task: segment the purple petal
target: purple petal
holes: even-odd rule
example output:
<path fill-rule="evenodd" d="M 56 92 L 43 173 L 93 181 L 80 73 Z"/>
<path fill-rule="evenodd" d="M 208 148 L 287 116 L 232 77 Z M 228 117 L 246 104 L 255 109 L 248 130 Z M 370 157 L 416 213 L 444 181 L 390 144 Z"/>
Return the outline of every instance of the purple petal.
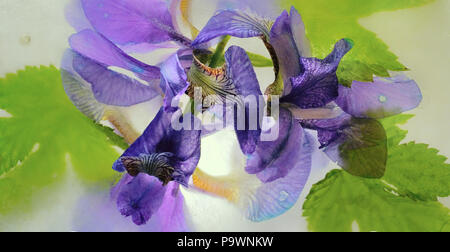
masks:
<path fill-rule="evenodd" d="M 289 16 L 286 10 L 277 18 L 271 30 L 270 37 L 270 42 L 275 50 L 280 66 L 280 70 L 282 74 L 285 85 L 284 86 L 284 94 L 290 93 L 292 89 L 290 78 L 295 76 L 299 76 L 301 72 L 300 56 L 302 56 L 297 48 L 297 44 L 293 34 L 294 33 L 293 26 L 294 25 L 293 21 L 298 21 L 298 17 Z"/>
<path fill-rule="evenodd" d="M 301 16 L 298 12 L 294 7 L 291 7 L 290 16 L 290 24 L 293 37 L 295 43 L 298 51 L 301 57 L 310 57 L 311 55 L 311 47 L 309 39 L 306 36 L 305 24 L 304 23 Z"/>
<path fill-rule="evenodd" d="M 229 35 L 241 38 L 245 38 L 254 37 L 264 36 L 269 37 L 269 27 L 268 23 L 263 20 L 245 13 L 239 11 L 225 10 L 221 11 L 210 19 L 207 24 L 199 34 L 192 44 L 194 46 L 200 45 L 220 36 Z"/>
<path fill-rule="evenodd" d="M 261 16 L 268 17 L 274 19 L 277 17 L 282 10 L 277 2 L 272 0 L 257 0 L 259 1 L 251 0 L 219 0 L 218 5 L 218 9 L 249 11 L 256 13 Z"/>
<path fill-rule="evenodd" d="M 129 106 L 148 101 L 159 95 L 159 92 L 156 87 L 148 86 L 141 83 L 127 76 L 110 70 L 105 66 L 76 53 L 73 60 L 73 67 L 78 74 L 91 85 L 96 100 L 104 104 L 116 106 Z"/>
<path fill-rule="evenodd" d="M 242 150 L 246 155 L 254 152 L 259 141 L 261 130 L 261 124 L 262 116 L 260 113 L 260 107 L 261 105 L 259 100 L 262 95 L 257 78 L 250 60 L 244 49 L 236 46 L 232 46 L 226 52 L 225 57 L 228 77 L 233 81 L 238 95 L 242 96 L 247 102 L 245 104 L 245 114 L 235 113 L 234 124 L 237 136 Z M 245 120 L 245 125 L 238 125 L 239 120 Z M 256 120 L 250 121 L 251 115 L 255 115 Z M 242 118 L 243 115 L 246 118 Z"/>
<path fill-rule="evenodd" d="M 87 19 L 84 12 L 81 1 L 79 0 L 70 0 L 70 2 L 66 5 L 64 10 L 66 19 L 71 26 L 78 32 L 87 29 L 93 29 L 93 28 L 90 23 Z"/>
<path fill-rule="evenodd" d="M 251 196 L 245 198 L 246 214 L 247 218 L 253 221 L 259 222 L 274 218 L 284 213 L 294 206 L 298 199 L 307 181 L 311 170 L 313 147 L 313 138 L 306 133 L 302 143 L 295 148 L 296 153 L 292 153 L 293 165 L 294 165 L 285 177 L 272 181 L 274 182 L 264 183 L 251 194 Z"/>
<path fill-rule="evenodd" d="M 164 108 L 169 109 L 174 105 L 178 105 L 179 99 L 185 92 L 189 86 L 186 73 L 179 59 L 178 54 L 175 54 L 161 64 L 161 70 L 162 80 L 161 78 L 163 88 L 165 91 Z"/>
<path fill-rule="evenodd" d="M 173 31 L 172 18 L 169 12 L 166 1 L 160 0 L 129 0 L 125 1 L 121 0 L 81 0 L 83 5 L 84 11 L 88 19 L 94 28 L 99 32 L 115 43 L 123 45 L 128 44 L 132 44 L 145 42 L 152 43 L 160 43 L 171 39 L 169 33 Z"/>
<path fill-rule="evenodd" d="M 422 100 L 422 94 L 416 82 L 408 78 L 404 75 L 399 75 L 392 78 L 375 78 L 373 83 L 353 82 L 352 87 L 348 88 L 343 86 L 339 86 L 339 96 L 336 102 L 344 111 L 356 117 L 364 118 L 368 117 L 373 118 L 382 118 L 394 115 L 416 108 Z"/>
<path fill-rule="evenodd" d="M 121 157 L 138 157 L 142 154 L 167 153 L 172 153 L 175 167 L 174 168 L 183 172 L 185 181 L 177 181 L 183 184 L 187 184 L 189 178 L 193 173 L 200 159 L 200 148 L 201 130 L 195 130 L 195 126 L 196 122 L 194 117 L 190 114 L 182 117 L 181 110 L 171 111 L 167 111 L 162 108 L 144 132 L 124 153 Z M 175 130 L 173 126 L 174 119 L 182 123 L 189 123 L 190 129 Z M 126 171 L 120 159 L 114 163 L 113 169 L 120 172 Z"/>
<path fill-rule="evenodd" d="M 338 81 L 336 71 L 339 65 L 341 58 L 351 49 L 352 45 L 350 41 L 343 39 L 337 43 L 333 52 L 328 57 L 323 60 L 312 58 L 301 58 L 301 62 L 303 69 L 303 73 L 296 77 L 291 78 L 292 86 L 292 91 L 286 96 L 282 98 L 281 102 L 285 102 L 294 104 L 303 109 L 323 107 L 338 97 Z"/>
<path fill-rule="evenodd" d="M 80 76 L 76 72 L 73 68 L 73 62 L 75 53 L 69 49 L 65 51 L 61 65 L 61 73 L 62 83 L 65 91 L 67 95 L 75 106 L 85 115 L 89 118 L 99 123 L 103 118 L 105 112 L 106 106 L 98 101 L 93 93 L 91 86 L 93 86 L 88 83 Z"/>
<path fill-rule="evenodd" d="M 151 217 L 156 213 L 162 204 L 167 188 L 156 178 L 141 173 L 137 177 L 133 178 L 130 182 L 122 186 L 117 198 L 117 206 L 121 214 L 127 217 L 131 216 L 133 221 L 137 225 L 142 225 L 148 222 Z"/>
<path fill-rule="evenodd" d="M 145 64 L 129 56 L 103 36 L 91 30 L 84 30 L 71 36 L 69 40 L 72 49 L 86 57 L 90 58 L 98 62 L 108 66 L 117 66 L 131 71 L 144 80 L 149 81 L 160 78 L 160 73 L 159 68 Z"/>
<path fill-rule="evenodd" d="M 185 232 L 189 230 L 185 215 L 184 208 L 184 198 L 181 192 L 177 183 L 169 183 L 166 193 L 164 197 L 163 203 L 154 217 L 158 222 L 159 227 L 161 232 Z"/>
<path fill-rule="evenodd" d="M 185 218 L 188 217 L 184 212 L 184 200 L 182 194 L 178 190 L 178 185 L 175 183 L 170 183 L 167 187 L 162 204 L 156 212 L 152 216 L 146 224 L 138 226 L 128 219 L 121 215 L 117 208 L 117 198 L 120 190 L 116 192 L 114 198 L 107 192 L 94 190 L 83 195 L 79 201 L 75 210 L 72 230 L 79 232 L 183 232 L 190 231 Z M 112 190 L 117 190 L 123 187 L 119 185 L 124 185 L 130 182 L 132 178 L 128 175 L 124 175 L 130 177 L 121 180 Z"/>
<path fill-rule="evenodd" d="M 258 174 L 258 177 L 264 182 L 270 182 L 280 178 L 285 177 L 298 161 L 298 152 L 302 145 L 303 137 L 303 130 L 298 122 L 293 119 L 291 112 L 283 108 L 280 109 L 279 119 L 275 127 L 278 127 L 279 131 L 278 138 L 274 141 L 260 141 L 255 152 L 248 156 L 246 171 L 251 174 Z"/>

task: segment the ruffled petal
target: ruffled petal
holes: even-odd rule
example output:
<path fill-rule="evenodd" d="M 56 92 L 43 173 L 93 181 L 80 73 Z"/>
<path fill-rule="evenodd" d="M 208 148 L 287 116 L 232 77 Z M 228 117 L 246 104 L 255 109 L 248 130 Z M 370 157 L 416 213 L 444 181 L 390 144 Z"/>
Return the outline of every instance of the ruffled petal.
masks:
<path fill-rule="evenodd" d="M 198 123 L 192 114 L 182 115 L 181 110 L 171 111 L 166 111 L 162 107 L 157 115 L 144 132 L 142 136 L 137 139 L 124 153 L 120 159 L 115 162 L 113 169 L 120 172 L 124 172 L 126 168 L 121 158 L 128 157 L 132 157 L 139 158 L 142 154 L 146 155 L 157 154 L 170 153 L 170 165 L 178 172 L 183 174 L 173 174 L 173 180 L 187 186 L 189 178 L 195 170 L 200 158 L 200 150 L 201 128 L 197 131 L 195 127 Z M 176 130 L 174 124 L 182 124 L 183 128 Z M 182 181 L 177 179 L 182 177 Z"/>
<path fill-rule="evenodd" d="M 420 89 L 415 81 L 408 78 L 404 75 L 400 75 L 390 78 L 375 78 L 373 83 L 353 82 L 352 87 L 350 88 L 342 86 L 339 87 L 339 96 L 336 102 L 344 111 L 356 117 L 363 118 L 382 118 L 398 114 L 415 108 L 422 102 L 422 95 Z"/>
<path fill-rule="evenodd" d="M 163 186 L 157 179 L 142 173 L 136 177 L 131 179 L 131 181 L 121 186 L 121 188 L 117 198 L 117 206 L 121 214 L 127 217 L 131 216 L 133 222 L 137 225 L 142 225 L 148 222 L 151 217 L 156 213 L 161 206 L 167 189 L 167 187 Z"/>
<path fill-rule="evenodd" d="M 254 152 L 258 143 L 259 143 L 261 132 L 261 126 L 262 116 L 260 108 L 265 106 L 263 102 L 261 105 L 260 99 L 262 95 L 257 78 L 250 60 L 244 49 L 236 46 L 232 46 L 227 51 L 225 55 L 227 70 L 226 72 L 228 77 L 232 80 L 236 89 L 236 93 L 244 99 L 245 107 L 245 113 L 235 113 L 234 126 L 241 148 L 244 154 L 250 154 Z M 240 121 L 244 121 L 246 123 L 239 124 Z M 236 109 L 242 108 L 240 105 Z"/>
<path fill-rule="evenodd" d="M 323 107 L 324 106 L 338 97 L 338 81 L 336 73 L 337 69 L 342 58 L 352 47 L 353 45 L 351 41 L 344 39 L 337 43 L 333 52 L 328 57 L 323 60 L 312 58 L 301 58 L 301 64 L 304 71 L 299 76 L 291 78 L 292 86 L 292 91 L 286 96 L 282 98 L 281 102 L 292 103 L 303 109 Z"/>
<path fill-rule="evenodd" d="M 146 81 L 151 81 L 160 77 L 160 72 L 158 67 L 148 65 L 139 61 L 128 55 L 115 45 L 103 36 L 91 30 L 84 30 L 71 36 L 69 42 L 73 50 L 82 55 L 107 66 L 114 66 L 123 68 L 132 72 L 137 76 Z"/>
<path fill-rule="evenodd" d="M 269 37 L 270 28 L 272 24 L 271 22 L 245 13 L 240 11 L 230 10 L 224 10 L 219 12 L 209 20 L 206 26 L 202 30 L 192 44 L 194 46 L 200 45 L 220 36 L 229 35 L 241 38 L 257 37 L 262 36 Z"/>
<path fill-rule="evenodd" d="M 130 182 L 132 178 L 128 175 L 123 175 L 127 178 L 122 179 L 112 190 L 113 194 L 108 192 L 95 190 L 89 191 L 78 201 L 75 211 L 72 230 L 79 232 L 188 232 L 190 228 L 187 223 L 188 214 L 184 212 L 184 200 L 183 195 L 179 192 L 177 183 L 171 183 L 168 185 L 161 205 L 145 224 L 139 226 L 123 216 L 117 208 L 117 198 L 122 189 L 122 186 Z"/>
<path fill-rule="evenodd" d="M 160 95 L 157 87 L 145 85 L 140 82 L 125 75 L 110 70 L 105 66 L 88 58 L 78 54 L 73 54 L 73 68 L 85 81 L 91 84 L 91 87 L 96 100 L 104 104 L 116 106 L 129 106 L 148 101 Z"/>
<path fill-rule="evenodd" d="M 303 137 L 303 130 L 298 122 L 295 121 L 290 111 L 280 107 L 279 119 L 276 125 L 271 129 L 277 131 L 279 137 L 273 141 L 261 141 L 256 148 L 256 151 L 248 156 L 246 171 L 251 174 L 257 174 L 261 181 L 266 182 L 270 182 L 286 176 L 292 168 L 297 162 L 298 152 L 302 145 Z"/>
<path fill-rule="evenodd" d="M 129 0 L 125 1 L 109 0 L 81 0 L 85 14 L 92 25 L 98 32 L 102 34 L 115 43 L 123 45 L 128 44 L 133 44 L 145 42 L 152 43 L 160 43 L 171 39 L 170 33 L 174 32 L 171 15 L 170 15 L 166 1 L 160 0 Z"/>

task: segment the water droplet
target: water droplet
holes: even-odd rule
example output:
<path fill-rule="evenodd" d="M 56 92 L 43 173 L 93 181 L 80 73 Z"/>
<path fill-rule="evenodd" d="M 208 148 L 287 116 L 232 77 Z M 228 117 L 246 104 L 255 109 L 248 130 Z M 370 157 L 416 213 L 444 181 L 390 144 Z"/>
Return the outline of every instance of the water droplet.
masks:
<path fill-rule="evenodd" d="M 20 43 L 23 45 L 27 45 L 31 43 L 31 36 L 27 35 L 25 35 L 20 38 Z"/>
<path fill-rule="evenodd" d="M 281 191 L 279 197 L 279 201 L 284 201 L 288 199 L 289 195 L 286 191 Z"/>
<path fill-rule="evenodd" d="M 381 103 L 385 103 L 387 101 L 387 97 L 383 95 L 381 95 L 379 96 L 379 100 Z"/>

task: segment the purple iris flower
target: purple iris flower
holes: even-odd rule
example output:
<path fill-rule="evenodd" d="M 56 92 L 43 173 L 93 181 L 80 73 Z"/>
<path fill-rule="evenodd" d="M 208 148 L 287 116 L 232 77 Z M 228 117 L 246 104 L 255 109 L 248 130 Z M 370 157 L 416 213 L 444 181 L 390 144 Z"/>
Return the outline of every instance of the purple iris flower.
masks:
<path fill-rule="evenodd" d="M 198 163 L 200 158 L 200 148 L 201 130 L 176 130 L 172 128 L 174 118 L 181 123 L 187 119 L 194 123 L 194 119 L 192 114 L 184 117 L 179 109 L 172 112 L 167 111 L 162 107 L 160 111 L 143 134 L 137 141 L 130 146 L 114 165 L 114 169 L 121 172 L 126 171 L 128 172 L 116 186 L 117 194 L 117 205 L 122 215 L 127 216 L 132 216 L 132 221 L 138 225 L 145 224 L 159 209 L 164 202 L 164 198 L 168 190 L 172 190 L 171 194 L 175 197 L 179 194 L 178 188 L 180 184 L 186 186 Z"/>
<path fill-rule="evenodd" d="M 242 151 L 247 157 L 245 172 L 257 176 L 257 186 L 241 185 L 246 191 L 241 196 L 246 209 L 246 216 L 253 221 L 263 221 L 284 213 L 295 204 L 307 181 L 311 168 L 314 139 L 305 129 L 317 130 L 320 146 L 330 158 L 352 174 L 367 177 L 382 177 L 386 163 L 386 134 L 378 119 L 415 108 L 421 101 L 420 91 L 415 82 L 402 76 L 385 79 L 376 77 L 373 83 L 354 82 L 351 88 L 339 85 L 336 72 L 341 60 L 354 46 L 350 39 L 339 40 L 330 55 L 323 59 L 312 58 L 309 43 L 301 17 L 293 7 L 290 13 L 285 11 L 274 21 L 231 9 L 219 11 L 193 41 L 181 35 L 173 20 L 170 6 L 163 0 L 81 0 L 74 2 L 81 15 L 72 15 L 69 19 L 78 32 L 70 38 L 71 49 L 66 53 L 62 66 L 63 83 L 68 96 L 82 112 L 98 122 L 106 116 L 108 108 L 117 106 L 126 107 L 148 101 L 163 94 L 164 103 L 158 114 L 145 131 L 115 163 L 113 169 L 120 172 L 127 172 L 111 193 L 121 214 L 132 218 L 135 224 L 153 223 L 158 216 L 165 231 L 185 230 L 182 206 L 183 199 L 178 185 L 187 186 L 200 158 L 200 142 L 203 130 L 197 130 L 195 116 L 172 106 L 185 93 L 193 98 L 195 88 L 202 88 L 204 94 L 212 96 L 211 106 L 202 107 L 205 111 L 230 100 L 237 101 L 232 110 L 237 110 L 242 102 L 239 97 L 260 97 L 262 93 L 251 62 L 244 49 L 233 45 L 224 53 L 225 64 L 218 68 L 210 68 L 204 62 L 206 44 L 218 37 L 230 35 L 242 38 L 260 37 L 264 42 L 274 62 L 275 80 L 265 92 L 271 104 L 278 95 L 281 103 L 280 111 L 271 111 L 277 119 L 274 126 L 279 132 L 277 139 L 262 142 L 261 136 L 265 131 L 261 115 L 257 115 L 258 126 L 254 128 L 247 124 L 239 128 L 234 117 L 234 127 Z M 131 52 L 146 52 L 165 47 L 176 47 L 178 51 L 156 66 L 148 65 L 130 56 Z M 249 104 L 244 104 L 246 123 L 253 113 Z M 174 129 L 173 124 L 187 123 L 191 125 L 190 129 Z M 132 73 L 133 77 L 114 71 L 114 67 L 124 69 Z M 179 220 L 178 224 L 168 220 Z M 224 117 L 225 123 L 231 118 Z"/>
<path fill-rule="evenodd" d="M 79 0 L 72 3 L 68 10 L 68 19 L 78 32 L 68 39 L 72 49 L 67 51 L 62 61 L 62 72 L 63 84 L 67 94 L 80 111 L 89 117 L 97 121 L 107 118 L 109 111 L 117 107 L 126 107 L 149 101 L 157 97 L 164 96 L 164 105 L 143 134 L 130 147 L 114 165 L 114 169 L 120 172 L 128 171 L 112 191 L 110 196 L 116 203 L 121 215 L 130 216 L 135 224 L 140 225 L 146 224 L 154 215 L 160 224 L 155 226 L 155 219 L 150 222 L 151 230 L 174 231 L 186 231 L 183 209 L 183 198 L 179 189 L 180 184 L 186 186 L 200 159 L 200 130 L 173 129 L 172 122 L 177 117 L 180 124 L 189 119 L 194 124 L 194 117 L 190 114 L 182 115 L 181 110 L 171 107 L 172 101 L 185 93 L 187 88 L 185 69 L 192 61 L 193 48 L 190 40 L 182 35 L 174 24 L 173 17 L 170 12 L 174 7 L 161 0 L 133 0 L 127 1 L 105 0 Z M 157 66 L 151 66 L 132 57 L 127 53 L 145 52 L 168 47 L 180 48 L 177 52 Z M 134 77 L 117 72 L 113 67 L 120 68 L 132 73 Z"/>
<path fill-rule="evenodd" d="M 375 78 L 373 83 L 354 82 L 351 88 L 340 85 L 336 73 L 340 61 L 353 46 L 353 42 L 348 39 L 343 39 L 336 43 L 334 50 L 324 59 L 311 58 L 309 42 L 306 36 L 305 27 L 298 12 L 292 7 L 290 14 L 285 10 L 274 22 L 240 11 L 226 10 L 218 12 L 208 23 L 194 41 L 192 45 L 197 46 L 219 36 L 230 35 L 242 38 L 259 37 L 263 40 L 271 55 L 274 63 L 276 78 L 275 82 L 266 90 L 266 95 L 281 95 L 281 107 L 279 117 L 280 136 L 276 141 L 270 142 L 258 141 L 258 137 L 246 138 L 249 143 L 241 144 L 243 152 L 248 155 L 246 171 L 256 175 L 264 182 L 272 182 L 286 177 L 300 160 L 295 153 L 302 149 L 302 127 L 318 131 L 319 141 L 326 154 L 351 174 L 371 178 L 378 178 L 384 175 L 387 156 L 386 133 L 377 119 L 397 114 L 418 107 L 422 98 L 420 90 L 415 82 L 402 75 L 391 78 Z M 249 133 L 236 131 L 238 135 Z"/>

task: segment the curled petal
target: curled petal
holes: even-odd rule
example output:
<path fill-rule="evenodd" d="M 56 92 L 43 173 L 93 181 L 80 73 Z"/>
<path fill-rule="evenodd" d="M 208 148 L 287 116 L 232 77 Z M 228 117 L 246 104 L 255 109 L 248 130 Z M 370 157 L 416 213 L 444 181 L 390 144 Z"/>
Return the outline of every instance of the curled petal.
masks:
<path fill-rule="evenodd" d="M 219 12 L 209 20 L 206 26 L 202 30 L 194 41 L 192 45 L 195 46 L 205 43 L 215 38 L 225 35 L 229 35 L 241 38 L 257 37 L 262 36 L 269 38 L 270 28 L 272 24 L 271 22 L 240 11 L 229 10 L 225 10 Z"/>
<path fill-rule="evenodd" d="M 146 42 L 151 43 L 158 43 L 170 40 L 171 38 L 170 34 L 174 31 L 172 23 L 172 18 L 169 12 L 166 1 L 160 0 L 129 0 L 125 1 L 107 0 L 81 0 L 85 14 L 92 25 L 98 32 L 102 34 L 115 43 L 123 45 L 128 44 L 133 44 Z"/>
<path fill-rule="evenodd" d="M 109 66 L 116 66 L 130 71 L 139 77 L 146 81 L 149 81 L 160 78 L 160 72 L 158 67 L 148 65 L 139 61 L 128 55 L 115 45 L 103 36 L 91 30 L 84 30 L 71 36 L 69 42 L 73 50 L 82 55 L 102 64 Z"/>
<path fill-rule="evenodd" d="M 294 120 L 290 111 L 280 107 L 279 119 L 276 125 L 272 129 L 278 129 L 278 136 L 276 140 L 272 141 L 260 141 L 255 152 L 249 155 L 247 160 L 246 171 L 251 174 L 257 174 L 261 181 L 266 182 L 270 182 L 286 176 L 292 168 L 297 163 L 298 153 L 302 145 L 303 131 L 299 123 Z"/>
<path fill-rule="evenodd" d="M 300 57 L 307 57 L 310 55 L 309 42 L 306 37 L 304 24 L 299 13 L 292 7 L 290 15 L 285 11 L 278 17 L 273 26 L 270 33 L 270 43 L 273 47 L 277 55 L 277 56 L 284 82 L 284 94 L 286 95 L 290 93 L 292 89 L 292 85 L 290 79 L 291 77 L 300 75 L 302 68 L 300 61 Z"/>
<path fill-rule="evenodd" d="M 165 91 L 165 95 L 164 104 L 165 109 L 170 109 L 173 104 L 177 104 L 181 96 L 185 93 L 189 86 L 186 73 L 179 59 L 178 54 L 174 54 L 162 64 L 161 69 L 162 82 L 161 85 Z"/>
<path fill-rule="evenodd" d="M 323 60 L 312 58 L 301 58 L 301 64 L 303 68 L 303 72 L 299 76 L 291 78 L 292 86 L 292 91 L 286 96 L 282 98 L 282 102 L 292 103 L 304 109 L 322 107 L 329 103 L 338 97 L 338 81 L 336 71 L 343 56 L 352 48 L 352 44 L 349 40 L 343 39 L 337 43 L 333 52 L 328 57 Z"/>
<path fill-rule="evenodd" d="M 290 24 L 293 37 L 295 43 L 300 56 L 303 57 L 310 57 L 311 55 L 311 47 L 309 39 L 306 36 L 306 30 L 305 25 L 300 14 L 298 12 L 294 7 L 291 7 L 290 16 Z"/>
<path fill-rule="evenodd" d="M 342 86 L 339 87 L 339 96 L 336 102 L 344 111 L 356 117 L 363 118 L 382 118 L 394 115 L 416 108 L 422 100 L 422 95 L 420 90 L 415 81 L 412 80 L 403 75 L 399 75 L 392 78 L 375 78 L 373 83 L 353 82 L 352 87 L 350 88 Z"/>
<path fill-rule="evenodd" d="M 74 54 L 73 59 L 73 68 L 84 80 L 91 84 L 92 91 L 96 99 L 100 102 L 108 105 L 119 106 L 129 106 L 148 101 L 156 97 L 160 94 L 157 87 L 146 85 L 138 81 L 127 76 L 108 69 L 107 67 L 90 59 L 78 54 Z"/>

